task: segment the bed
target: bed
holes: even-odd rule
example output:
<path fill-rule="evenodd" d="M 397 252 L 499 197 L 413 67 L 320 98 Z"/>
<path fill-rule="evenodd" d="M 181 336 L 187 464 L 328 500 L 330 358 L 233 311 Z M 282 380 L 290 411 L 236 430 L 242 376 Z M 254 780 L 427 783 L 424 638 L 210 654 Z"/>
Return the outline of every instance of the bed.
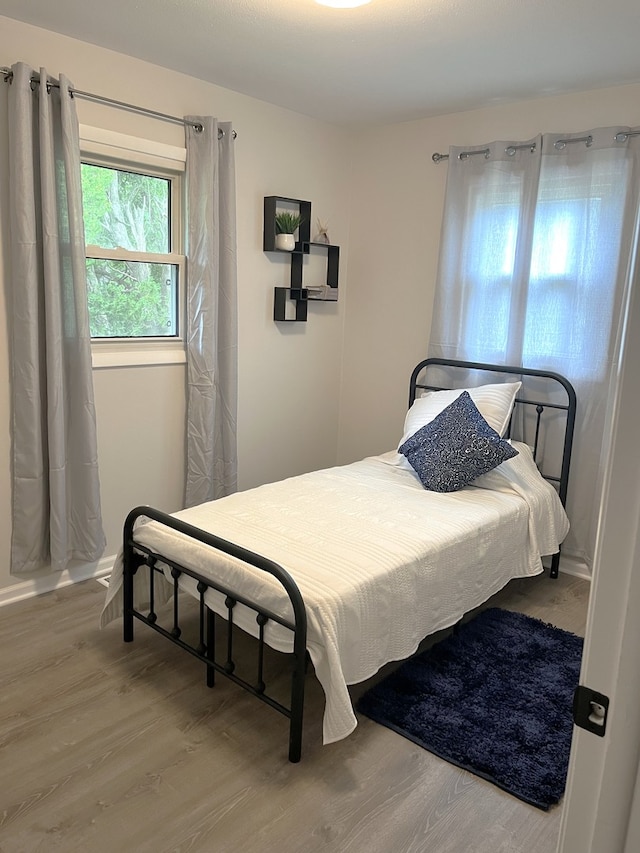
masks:
<path fill-rule="evenodd" d="M 289 719 L 289 761 L 300 761 L 306 670 L 310 659 L 326 696 L 322 742 L 329 743 L 345 737 L 358 725 L 347 686 L 367 680 L 385 664 L 411 656 L 426 636 L 456 623 L 514 578 L 541 574 L 543 556 L 551 554 L 550 577 L 557 577 L 561 543 L 569 528 L 565 507 L 576 403 L 572 385 L 558 374 L 521 368 L 427 358 L 415 367 L 410 380 L 409 407 L 397 449 L 356 462 L 272 483 L 170 515 L 150 507 L 135 507 L 125 520 L 123 548 L 114 566 L 101 619 L 102 626 L 122 615 L 125 642 L 134 640 L 134 623 L 139 620 L 204 663 L 207 686 L 214 686 L 216 673 L 221 673 Z M 290 657 L 291 673 L 288 705 L 271 696 L 264 679 L 265 644 Z M 257 638 L 255 678 L 240 677 L 234 659 L 233 636 L 237 627 Z M 181 625 L 181 603 L 185 595 L 197 601 L 199 627 L 196 641 L 186 641 Z M 215 646 L 216 620 L 227 620 L 226 641 Z M 160 625 L 158 609 L 170 609 L 170 620 Z"/>

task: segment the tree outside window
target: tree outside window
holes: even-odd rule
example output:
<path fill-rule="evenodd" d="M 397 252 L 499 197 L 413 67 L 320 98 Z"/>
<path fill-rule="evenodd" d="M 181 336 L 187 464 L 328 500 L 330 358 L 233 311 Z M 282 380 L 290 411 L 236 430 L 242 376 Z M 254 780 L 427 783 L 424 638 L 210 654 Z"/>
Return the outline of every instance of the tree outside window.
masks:
<path fill-rule="evenodd" d="M 82 163 L 82 184 L 87 262 L 87 284 L 91 334 L 93 338 L 162 338 L 178 336 L 179 260 L 172 252 L 172 179 L 88 163 Z"/>

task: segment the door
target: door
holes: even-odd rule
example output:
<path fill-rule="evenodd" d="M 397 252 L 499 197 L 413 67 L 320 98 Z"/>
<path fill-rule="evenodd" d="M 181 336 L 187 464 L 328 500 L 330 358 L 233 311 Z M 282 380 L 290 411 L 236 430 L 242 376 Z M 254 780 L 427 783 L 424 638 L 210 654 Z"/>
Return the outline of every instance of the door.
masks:
<path fill-rule="evenodd" d="M 610 703 L 605 735 L 601 737 L 576 728 L 574 734 L 558 853 L 636 853 L 640 848 L 640 430 L 640 293 L 640 277 L 636 275 L 626 322 L 625 342 L 616 386 L 611 395 L 609 464 L 603 492 L 585 645 L 580 683 L 608 696 Z"/>

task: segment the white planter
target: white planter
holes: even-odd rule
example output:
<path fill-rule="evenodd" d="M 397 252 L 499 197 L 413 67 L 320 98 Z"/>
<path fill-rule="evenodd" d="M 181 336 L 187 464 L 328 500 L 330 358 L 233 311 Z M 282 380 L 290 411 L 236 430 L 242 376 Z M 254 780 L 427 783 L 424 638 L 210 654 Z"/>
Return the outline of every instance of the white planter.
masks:
<path fill-rule="evenodd" d="M 276 249 L 287 251 L 293 251 L 295 247 L 295 238 L 293 234 L 278 233 L 275 237 L 275 245 Z"/>

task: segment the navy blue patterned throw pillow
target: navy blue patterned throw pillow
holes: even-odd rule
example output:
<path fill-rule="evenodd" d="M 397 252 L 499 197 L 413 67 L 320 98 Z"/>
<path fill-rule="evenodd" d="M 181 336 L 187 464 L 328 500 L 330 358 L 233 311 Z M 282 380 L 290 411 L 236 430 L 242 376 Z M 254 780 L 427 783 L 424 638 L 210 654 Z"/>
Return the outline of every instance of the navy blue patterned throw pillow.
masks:
<path fill-rule="evenodd" d="M 517 455 L 517 451 L 491 428 L 482 416 L 468 393 L 464 392 L 431 421 L 420 429 L 400 446 L 399 450 L 407 459 L 427 490 L 439 492 L 451 492 L 459 490 L 481 475 L 491 471 L 504 461 Z"/>

